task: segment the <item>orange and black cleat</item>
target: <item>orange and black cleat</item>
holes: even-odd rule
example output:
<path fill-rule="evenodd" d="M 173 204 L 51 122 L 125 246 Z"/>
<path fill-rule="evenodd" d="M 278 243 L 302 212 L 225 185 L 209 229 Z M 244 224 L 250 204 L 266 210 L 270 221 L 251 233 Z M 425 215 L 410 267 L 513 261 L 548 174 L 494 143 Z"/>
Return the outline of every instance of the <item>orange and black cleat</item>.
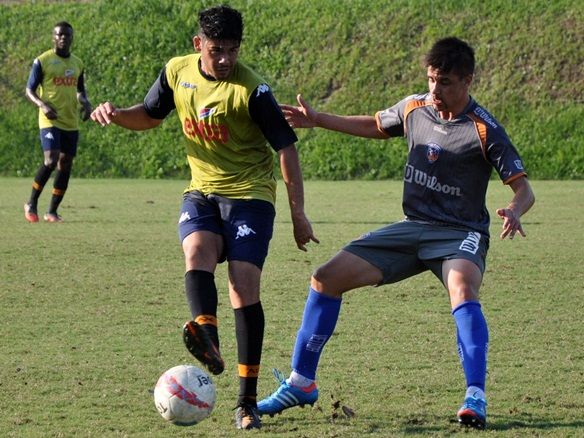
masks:
<path fill-rule="evenodd" d="M 212 374 L 216 375 L 220 374 L 224 371 L 225 365 L 218 349 L 202 326 L 193 321 L 187 321 L 183 327 L 183 338 L 185 345 L 189 352 L 207 368 Z"/>

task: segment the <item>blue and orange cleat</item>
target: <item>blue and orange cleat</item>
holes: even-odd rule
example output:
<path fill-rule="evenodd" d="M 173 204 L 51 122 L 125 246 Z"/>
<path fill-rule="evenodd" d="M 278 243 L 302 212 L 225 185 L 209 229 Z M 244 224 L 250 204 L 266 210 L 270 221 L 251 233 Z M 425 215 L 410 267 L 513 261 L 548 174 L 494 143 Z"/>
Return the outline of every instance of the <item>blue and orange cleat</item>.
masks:
<path fill-rule="evenodd" d="M 277 390 L 268 397 L 258 402 L 258 409 L 259 415 L 268 415 L 272 416 L 281 412 L 286 409 L 296 406 L 304 407 L 306 405 L 312 405 L 318 400 L 318 390 L 314 382 L 306 388 L 299 387 L 288 384 L 280 371 L 274 369 L 273 372 L 276 379 L 280 385 Z"/>
<path fill-rule="evenodd" d="M 459 424 L 478 429 L 485 429 L 486 425 L 486 409 L 487 403 L 484 399 L 471 396 L 465 398 L 464 402 L 459 410 L 457 414 Z"/>

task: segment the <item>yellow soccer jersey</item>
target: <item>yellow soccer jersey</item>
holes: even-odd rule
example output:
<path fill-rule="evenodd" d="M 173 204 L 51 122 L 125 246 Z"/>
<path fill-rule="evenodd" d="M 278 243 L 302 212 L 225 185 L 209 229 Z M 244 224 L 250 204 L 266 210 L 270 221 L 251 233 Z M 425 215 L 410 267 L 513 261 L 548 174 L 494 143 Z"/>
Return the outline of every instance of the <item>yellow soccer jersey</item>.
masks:
<path fill-rule="evenodd" d="M 80 117 L 77 96 L 77 86 L 79 78 L 83 71 L 83 63 L 79 58 L 72 54 L 67 58 L 63 58 L 55 54 L 52 49 L 40 55 L 35 62 L 39 62 L 42 69 L 43 78 L 39 88 L 38 94 L 40 98 L 49 104 L 57 111 L 58 117 L 56 120 L 49 120 L 40 109 L 39 112 L 39 128 L 48 128 L 54 126 L 64 130 L 78 130 Z"/>
<path fill-rule="evenodd" d="M 205 194 L 213 193 L 225 197 L 239 199 L 260 199 L 275 203 L 276 182 L 273 173 L 273 164 L 274 154 L 257 124 L 251 119 L 248 106 L 250 95 L 259 85 L 264 83 L 263 79 L 241 62 L 237 63 L 228 81 L 215 81 L 207 79 L 201 74 L 198 66 L 200 55 L 193 54 L 171 59 L 166 66 L 166 76 L 169 86 L 173 91 L 175 105 L 187 143 L 186 149 L 192 177 L 191 182 L 186 191 L 197 190 Z"/>

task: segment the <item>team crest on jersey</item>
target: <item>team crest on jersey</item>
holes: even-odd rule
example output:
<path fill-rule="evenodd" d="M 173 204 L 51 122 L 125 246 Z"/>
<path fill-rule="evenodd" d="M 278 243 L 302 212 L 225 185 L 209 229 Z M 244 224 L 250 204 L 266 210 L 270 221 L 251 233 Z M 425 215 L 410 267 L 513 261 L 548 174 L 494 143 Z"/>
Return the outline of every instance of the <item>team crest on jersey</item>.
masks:
<path fill-rule="evenodd" d="M 196 89 L 196 85 L 185 81 L 182 81 L 178 84 L 181 86 L 185 88 L 192 89 Z"/>
<path fill-rule="evenodd" d="M 429 163 L 433 163 L 437 161 L 441 152 L 443 149 L 441 146 L 435 143 L 428 143 L 426 146 L 426 156 Z"/>
<path fill-rule="evenodd" d="M 202 108 L 199 112 L 199 118 L 202 119 L 207 118 L 214 114 L 216 110 L 216 108 Z"/>
<path fill-rule="evenodd" d="M 68 78 L 74 76 L 74 70 L 72 69 L 66 69 L 64 73 L 64 76 Z"/>

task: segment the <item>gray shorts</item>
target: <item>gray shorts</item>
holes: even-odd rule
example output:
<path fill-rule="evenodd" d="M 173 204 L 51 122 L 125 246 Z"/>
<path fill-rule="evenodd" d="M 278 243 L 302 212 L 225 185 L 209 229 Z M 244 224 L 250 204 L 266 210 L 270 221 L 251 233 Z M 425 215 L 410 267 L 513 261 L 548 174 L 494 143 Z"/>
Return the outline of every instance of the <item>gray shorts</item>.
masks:
<path fill-rule="evenodd" d="M 381 270 L 383 274 L 383 279 L 379 284 L 393 283 L 415 275 L 430 269 L 442 282 L 442 261 L 452 259 L 468 259 L 477 265 L 482 273 L 484 273 L 489 242 L 489 238 L 481 233 L 438 225 L 405 220 L 400 222 L 394 223 L 366 234 L 348 244 L 343 249 L 367 261 Z"/>

